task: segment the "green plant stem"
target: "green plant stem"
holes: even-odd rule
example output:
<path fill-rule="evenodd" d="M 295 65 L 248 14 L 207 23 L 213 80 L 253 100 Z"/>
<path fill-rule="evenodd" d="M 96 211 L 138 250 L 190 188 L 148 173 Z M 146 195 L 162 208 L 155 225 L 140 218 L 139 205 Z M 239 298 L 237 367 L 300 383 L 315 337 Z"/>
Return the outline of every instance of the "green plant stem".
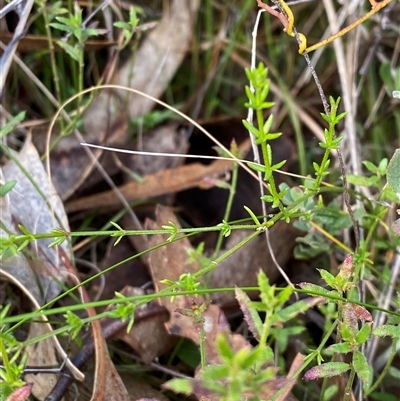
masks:
<path fill-rule="evenodd" d="M 347 384 L 345 390 L 343 401 L 349 401 L 352 392 L 352 388 L 355 376 L 355 371 L 353 367 L 352 366 L 350 373 Z"/>
<path fill-rule="evenodd" d="M 336 328 L 338 323 L 337 319 L 336 319 L 331 326 L 323 338 L 317 349 L 315 350 L 310 354 L 306 357 L 304 362 L 299 368 L 291 377 L 291 379 L 294 379 L 300 375 L 308 365 L 312 362 L 315 357 L 316 356 L 320 355 L 325 345 Z M 275 394 L 274 395 L 271 399 L 271 401 L 275 401 L 281 394 L 285 389 L 286 388 L 283 388 Z M 322 390 L 320 394 L 323 394 Z"/>
<path fill-rule="evenodd" d="M 61 92 L 60 85 L 60 80 L 57 66 L 55 56 L 55 51 L 53 42 L 53 38 L 50 26 L 50 22 L 45 1 L 41 1 L 39 4 L 43 11 L 44 25 L 48 42 L 50 59 L 50 63 L 53 77 L 53 81 L 55 90 L 55 96 L 57 100 L 61 105 L 62 102 Z M 61 130 L 63 130 L 63 125 L 65 121 L 61 120 Z"/>
<path fill-rule="evenodd" d="M 228 222 L 232 207 L 233 202 L 236 192 L 238 177 L 238 172 L 239 166 L 236 162 L 233 166 L 232 171 L 232 177 L 231 182 L 229 186 L 229 194 L 225 209 L 223 220 Z M 223 231 L 220 231 L 215 248 L 214 252 L 214 256 L 218 254 L 221 248 L 224 237 L 224 235 Z"/>
<path fill-rule="evenodd" d="M 215 226 L 196 228 L 188 228 L 172 230 L 173 229 L 145 230 L 126 230 L 102 231 L 91 231 L 69 232 L 62 230 L 54 230 L 49 233 L 28 234 L 16 235 L 12 235 L 4 242 L 6 245 L 8 240 L 8 246 L 19 246 L 30 241 L 45 239 L 59 239 L 58 243 L 62 243 L 62 241 L 68 238 L 87 236 L 110 236 L 120 238 L 127 235 L 143 235 L 166 234 L 174 235 L 183 234 L 194 234 L 202 232 L 220 231 L 223 230 L 224 226 L 220 224 Z M 314 194 L 314 191 L 307 191 L 304 195 L 294 202 L 283 211 L 278 213 L 265 223 L 259 226 L 253 225 L 235 225 L 229 226 L 232 231 L 237 229 L 244 230 L 259 230 L 251 234 L 240 243 L 238 245 L 246 243 L 261 232 L 260 228 L 271 227 L 275 222 L 279 220 L 289 211 Z M 235 245 L 234 250 L 239 249 Z"/>
<path fill-rule="evenodd" d="M 199 349 L 201 361 L 201 368 L 203 368 L 203 370 L 206 366 L 206 350 L 205 345 L 206 337 L 204 327 L 204 321 L 202 321 L 199 331 Z"/>
<path fill-rule="evenodd" d="M 265 173 L 268 177 L 268 189 L 275 200 L 278 198 L 278 193 L 276 187 L 275 180 L 271 168 L 271 163 L 268 154 L 268 144 L 266 140 L 261 143 L 261 148 L 263 157 L 263 161 L 265 166 Z M 256 115 L 258 128 L 260 133 L 264 131 L 264 126 L 265 122 L 264 120 L 263 109 L 256 109 Z M 283 206 L 280 201 L 277 206 L 282 212 Z"/>
<path fill-rule="evenodd" d="M 103 272 L 99 273 L 76 286 L 69 289 L 50 302 L 42 306 L 39 310 L 14 316 L 5 317 L 2 321 L 4 325 L 17 322 L 14 326 L 9 328 L 4 334 L 10 333 L 22 324 L 31 319 L 37 318 L 38 315 L 48 316 L 66 313 L 67 310 L 74 311 L 82 310 L 90 307 L 95 308 L 100 308 L 121 303 L 121 299 L 116 298 L 73 305 L 68 305 L 68 307 L 59 307 L 50 309 L 55 303 L 80 287 L 87 284 L 92 280 L 126 262 L 126 259 L 110 267 Z M 129 297 L 125 297 L 124 301 L 134 302 L 137 307 L 141 306 L 155 299 L 164 298 L 169 298 L 179 295 L 191 295 L 228 292 L 234 292 L 235 288 L 219 288 L 199 289 L 188 291 L 174 291 L 174 287 L 170 287 L 158 293 Z M 400 318 L 400 313 L 384 309 L 371 304 L 356 301 L 352 301 L 353 304 L 362 306 L 372 310 L 381 311 L 386 313 L 390 312 L 391 315 Z M 317 292 L 307 291 L 299 289 L 294 289 L 295 292 L 314 296 L 323 296 L 332 301 L 346 301 L 346 299 L 327 294 L 321 294 Z M 242 287 L 242 291 L 259 291 L 259 287 Z M 146 252 L 132 256 L 129 260 L 139 257 L 148 252 Z M 104 317 L 109 316 L 109 312 L 105 312 L 98 317 Z M 328 332 L 324 338 L 329 337 L 333 330 Z M 281 288 L 276 288 L 276 290 L 284 290 Z M 155 249 L 151 248 L 149 252 Z"/>

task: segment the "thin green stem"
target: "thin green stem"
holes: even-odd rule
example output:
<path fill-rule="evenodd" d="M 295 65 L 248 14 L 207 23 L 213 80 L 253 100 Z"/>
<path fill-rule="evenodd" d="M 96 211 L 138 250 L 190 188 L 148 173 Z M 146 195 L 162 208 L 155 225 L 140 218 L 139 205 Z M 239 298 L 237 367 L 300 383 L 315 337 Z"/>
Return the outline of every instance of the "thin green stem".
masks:
<path fill-rule="evenodd" d="M 226 205 L 223 219 L 224 221 L 228 221 L 232 208 L 232 206 L 235 194 L 236 194 L 236 190 L 238 178 L 238 172 L 239 166 L 236 162 L 233 166 L 232 171 L 232 177 L 231 182 L 229 186 L 229 194 Z M 214 256 L 218 254 L 222 246 L 223 238 L 224 240 L 224 234 L 222 230 L 221 230 L 218 237 L 214 252 Z"/>
<path fill-rule="evenodd" d="M 355 371 L 353 367 L 352 366 L 349 377 L 345 390 L 343 401 L 349 401 L 351 397 L 352 389 L 353 384 L 355 376 Z"/>
<path fill-rule="evenodd" d="M 205 345 L 206 337 L 204 327 L 204 321 L 202 321 L 199 331 L 199 347 L 201 362 L 201 368 L 203 368 L 203 370 L 206 366 L 206 352 Z"/>
<path fill-rule="evenodd" d="M 55 91 L 55 96 L 57 100 L 61 105 L 62 99 L 60 85 L 60 81 L 55 55 L 55 50 L 54 48 L 52 32 L 50 27 L 50 23 L 49 16 L 45 1 L 41 1 L 39 4 L 42 10 L 42 14 L 44 19 L 44 26 L 46 33 L 49 48 L 50 64 L 52 72 Z M 65 121 L 61 120 L 61 130 L 63 130 L 63 125 Z"/>

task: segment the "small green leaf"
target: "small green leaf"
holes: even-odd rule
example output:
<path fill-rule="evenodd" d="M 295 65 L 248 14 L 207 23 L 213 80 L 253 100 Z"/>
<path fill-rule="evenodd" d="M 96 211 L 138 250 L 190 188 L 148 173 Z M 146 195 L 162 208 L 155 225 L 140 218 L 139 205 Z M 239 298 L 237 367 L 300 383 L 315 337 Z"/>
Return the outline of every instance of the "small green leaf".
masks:
<path fill-rule="evenodd" d="M 321 115 L 322 119 L 329 123 L 330 123 L 331 120 L 330 117 L 323 113 L 321 113 Z"/>
<path fill-rule="evenodd" d="M 282 160 L 282 161 L 275 164 L 271 166 L 271 170 L 275 171 L 281 169 L 286 162 L 286 160 Z"/>
<path fill-rule="evenodd" d="M 325 282 L 327 284 L 332 288 L 334 288 L 335 284 L 335 278 L 332 274 L 327 271 L 323 269 L 317 269 L 319 272 L 322 278 Z"/>
<path fill-rule="evenodd" d="M 264 124 L 263 131 L 265 133 L 269 133 L 272 126 L 273 120 L 273 114 L 270 114 L 270 115 L 267 120 L 266 120 Z"/>
<path fill-rule="evenodd" d="M 354 369 L 358 376 L 361 380 L 363 384 L 364 391 L 368 390 L 371 384 L 372 374 L 372 366 L 370 366 L 365 355 L 359 351 L 355 351 L 353 355 L 353 361 L 352 361 Z"/>
<path fill-rule="evenodd" d="M 388 165 L 387 176 L 387 181 L 388 183 L 392 188 L 398 197 L 400 197 L 400 149 L 396 149 L 396 150 Z"/>
<path fill-rule="evenodd" d="M 50 23 L 50 26 L 56 29 L 70 33 L 71 33 L 75 30 L 74 29 L 73 27 L 58 23 Z M 59 18 L 58 16 L 57 20 Z"/>
<path fill-rule="evenodd" d="M 245 206 L 244 207 L 244 208 L 249 214 L 253 221 L 257 226 L 261 226 L 261 222 L 259 221 L 257 217 L 254 213 L 249 207 Z"/>
<path fill-rule="evenodd" d="M 322 401 L 329 401 L 337 394 L 338 390 L 338 385 L 336 384 L 330 386 L 324 391 Z"/>
<path fill-rule="evenodd" d="M 193 380 L 189 379 L 173 379 L 163 384 L 163 387 L 176 393 L 181 393 L 187 395 L 191 395 L 193 391 Z"/>
<path fill-rule="evenodd" d="M 7 194 L 13 189 L 17 182 L 16 180 L 11 180 L 2 185 L 0 185 L 0 198 L 5 196 Z"/>
<path fill-rule="evenodd" d="M 24 112 L 20 112 L 17 116 L 14 117 L 3 126 L 0 130 L 0 138 L 1 138 L 11 132 L 17 124 L 24 120 L 26 114 L 25 110 Z"/>
<path fill-rule="evenodd" d="M 355 339 L 356 339 L 357 344 L 361 345 L 365 343 L 370 338 L 371 332 L 371 323 L 366 323 L 360 330 L 357 334 Z"/>
<path fill-rule="evenodd" d="M 65 42 L 61 41 L 57 41 L 57 44 L 66 51 L 69 56 L 76 61 L 79 62 L 80 55 L 81 51 L 77 46 L 72 46 Z"/>
<path fill-rule="evenodd" d="M 224 334 L 220 333 L 217 337 L 216 342 L 216 346 L 220 355 L 224 360 L 229 361 L 233 358 L 235 354 L 234 353 L 229 344 Z"/>

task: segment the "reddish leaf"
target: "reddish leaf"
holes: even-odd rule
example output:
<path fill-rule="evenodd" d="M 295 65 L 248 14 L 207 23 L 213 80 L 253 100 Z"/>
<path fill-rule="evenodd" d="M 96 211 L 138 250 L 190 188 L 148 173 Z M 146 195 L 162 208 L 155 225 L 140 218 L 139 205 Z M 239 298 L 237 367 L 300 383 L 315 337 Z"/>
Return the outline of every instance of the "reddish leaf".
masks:
<path fill-rule="evenodd" d="M 7 397 L 6 401 L 26 401 L 30 395 L 32 391 L 33 383 L 28 383 L 14 391 L 14 392 Z"/>
<path fill-rule="evenodd" d="M 350 369 L 351 365 L 347 363 L 341 362 L 329 362 L 314 367 L 307 371 L 304 375 L 304 380 L 313 380 L 341 375 Z"/>
<path fill-rule="evenodd" d="M 353 309 L 356 314 L 358 319 L 361 320 L 369 322 L 373 322 L 372 316 L 370 312 L 364 307 L 356 304 L 352 304 Z"/>
<path fill-rule="evenodd" d="M 236 297 L 239 303 L 239 305 L 244 315 L 244 319 L 245 319 L 248 325 L 250 330 L 256 339 L 259 340 L 262 330 L 262 322 L 260 317 L 258 313 L 255 309 L 251 304 L 252 303 L 250 299 L 246 293 L 238 287 L 236 287 L 235 290 Z"/>

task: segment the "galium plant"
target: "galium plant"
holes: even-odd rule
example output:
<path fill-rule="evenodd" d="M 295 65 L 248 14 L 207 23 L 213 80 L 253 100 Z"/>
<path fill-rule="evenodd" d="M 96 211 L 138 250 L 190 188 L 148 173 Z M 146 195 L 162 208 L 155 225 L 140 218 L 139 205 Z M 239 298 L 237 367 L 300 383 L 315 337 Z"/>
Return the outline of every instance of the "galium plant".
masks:
<path fill-rule="evenodd" d="M 258 280 L 261 301 L 253 303 L 241 289 L 236 289 L 236 295 L 252 333 L 258 341 L 258 345 L 252 349 L 248 347 L 236 352 L 225 336 L 221 335 L 215 343 L 221 359 L 221 364 L 207 367 L 206 360 L 202 358 L 202 371 L 198 382 L 174 382 L 175 389 L 185 392 L 193 389 L 193 385 L 201 386 L 204 391 L 226 400 L 240 400 L 245 396 L 253 400 L 275 397 L 277 370 L 273 365 L 276 358 L 271 346 L 271 342 L 280 340 L 279 335 L 285 332 L 280 327 L 315 304 L 301 300 L 286 307 L 286 302 L 295 290 L 290 286 L 280 290 L 270 284 L 265 274 L 259 273 Z M 367 395 L 379 384 L 379 378 L 373 384 L 370 369 L 360 349 L 372 335 L 392 337 L 394 346 L 400 336 L 398 313 L 386 324 L 372 330 L 372 318 L 365 306 L 356 301 L 355 283 L 359 279 L 357 263 L 367 260 L 367 253 L 354 255 L 358 260 L 354 269 L 352 257 L 347 258 L 336 277 L 324 270 L 320 271 L 322 278 L 331 290 L 309 283 L 301 283 L 302 291 L 318 297 L 317 303 L 325 302 L 337 309 L 337 314 L 327 328 L 326 335 L 317 350 L 310 352 L 303 367 L 316 359 L 318 365 L 307 372 L 304 378 L 311 379 L 330 377 L 346 372 L 350 372 L 347 389 L 349 394 L 355 377 L 360 377 Z M 251 85 L 245 89 L 248 97 L 247 107 L 254 109 L 256 116 L 256 125 L 245 120 L 244 124 L 260 147 L 263 157 L 263 164 L 250 163 L 250 167 L 262 174 L 268 191 L 261 199 L 278 211 L 262 224 L 251 210 L 247 209 L 255 224 L 249 228 L 258 229 L 257 234 L 280 220 L 289 221 L 298 217 L 307 228 L 312 223 L 326 224 L 326 216 L 321 216 L 325 207 L 320 199 L 315 199 L 322 191 L 323 180 L 329 174 L 331 150 L 338 149 L 342 137 L 335 137 L 335 127 L 344 118 L 345 113 L 338 113 L 340 99 L 330 98 L 330 112 L 321 115 L 328 125 L 324 132 L 324 141 L 319 144 L 323 151 L 322 161 L 313 163 L 314 177 L 305 179 L 301 187 L 276 186 L 274 175 L 286 162 L 273 163 L 271 142 L 282 134 L 271 132 L 273 117 L 264 118 L 264 111 L 273 105 L 267 101 L 269 86 L 266 68 L 261 62 L 257 68 L 245 71 Z M 56 13 L 51 14 L 49 20 L 59 20 L 48 25 L 72 35 L 75 42 L 60 44 L 77 64 L 82 78 L 83 55 L 82 46 L 88 37 L 97 34 L 96 30 L 82 26 L 82 15 L 78 9 L 68 17 L 62 17 L 61 9 Z M 59 244 L 69 236 L 95 235 L 95 233 L 68 233 L 58 230 L 48 233 L 34 235 L 21 226 L 22 235 L 12 235 L 6 240 L 1 242 L 3 249 L 17 253 L 33 240 L 49 237 L 55 238 L 53 244 Z M 6 368 L 2 374 L 12 391 L 21 384 L 19 379 L 24 363 L 15 359 L 7 359 L 7 349 L 19 347 L 11 337 L 0 337 L 2 358 Z M 212 271 L 217 264 L 205 261 L 203 268 L 196 275 L 184 274 L 176 281 L 164 280 L 171 292 L 189 291 L 195 294 L 200 286 L 199 279 L 205 272 Z M 131 300 L 119 294 L 117 307 L 107 315 L 128 321 L 131 327 L 134 310 Z M 324 363 L 326 338 L 338 327 L 337 343 L 327 349 L 336 355 L 351 354 L 351 363 L 334 360 Z M 276 1 L 286 14 L 279 15 L 288 34 L 295 37 L 293 13 L 284 1 Z M 66 314 L 67 330 L 75 337 L 85 323 L 69 310 Z M 205 303 L 180 312 L 193 318 L 195 324 L 201 326 L 204 322 L 201 315 L 206 307 Z M 156 232 L 170 234 L 169 241 L 177 240 L 177 233 L 192 233 L 201 229 L 179 229 L 171 223 Z M 134 10 L 129 17 L 129 22 L 116 25 L 124 30 L 125 42 L 130 41 L 130 34 L 138 24 Z M 367 185 L 375 185 L 385 173 L 386 165 L 382 163 L 377 166 L 366 164 L 367 168 L 377 177 L 369 180 Z M 234 226 L 225 219 L 220 225 L 205 229 L 219 231 L 227 237 L 233 229 L 241 229 L 240 225 Z M 115 231 L 101 232 L 96 235 L 108 234 L 117 238 L 117 243 L 124 235 L 139 234 L 124 230 L 115 223 Z M 391 1 L 371 2 L 374 12 Z M 400 193 L 394 181 L 400 181 L 388 171 L 388 181 L 392 181 L 395 192 Z M 5 193 L 11 189 L 11 182 L 0 188 Z M 287 335 L 301 331 L 302 327 L 295 327 Z M 399 166 L 397 157 L 391 161 L 392 166 Z M 79 89 L 84 84 L 80 80 Z M 146 234 L 155 234 L 154 230 Z M 204 348 L 204 339 L 200 342 Z"/>

